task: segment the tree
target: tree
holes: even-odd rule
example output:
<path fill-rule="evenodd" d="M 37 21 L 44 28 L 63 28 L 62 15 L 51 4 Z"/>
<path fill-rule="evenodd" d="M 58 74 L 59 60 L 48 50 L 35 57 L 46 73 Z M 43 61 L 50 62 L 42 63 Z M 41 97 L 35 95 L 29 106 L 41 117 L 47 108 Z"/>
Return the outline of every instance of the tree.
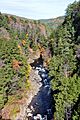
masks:
<path fill-rule="evenodd" d="M 54 95 L 55 102 L 55 106 L 56 110 L 54 114 L 54 119 L 57 120 L 62 120 L 67 119 L 67 120 L 79 118 L 79 114 L 78 110 L 76 110 L 76 114 L 73 118 L 72 115 L 73 111 L 75 111 L 75 109 L 74 107 L 77 101 L 80 94 L 80 78 L 79 74 L 80 66 L 79 68 L 80 63 L 78 57 L 76 60 L 76 48 L 79 47 L 79 39 L 78 35 L 80 34 L 77 34 L 79 30 L 79 21 L 77 26 L 77 20 L 79 20 L 80 19 L 75 19 L 79 14 L 79 8 L 80 3 L 78 2 L 74 2 L 74 3 L 69 5 L 66 12 L 66 16 L 63 25 L 58 27 L 56 32 L 55 35 L 54 43 L 56 44 L 56 49 L 53 48 L 54 52 L 53 50 L 54 53 L 50 62 L 49 67 L 50 73 L 49 71 L 50 76 L 54 76 L 54 78 L 51 82 L 52 87 Z M 76 11 L 77 10 L 76 14 L 72 14 Z M 50 44 L 53 44 L 53 40 L 52 43 Z M 76 20 L 76 22 L 73 21 Z M 75 38 L 77 38 L 78 36 L 78 39 Z M 77 43 L 76 41 L 77 39 Z M 53 45 L 52 47 L 54 47 Z M 79 54 L 78 55 L 79 57 Z"/>

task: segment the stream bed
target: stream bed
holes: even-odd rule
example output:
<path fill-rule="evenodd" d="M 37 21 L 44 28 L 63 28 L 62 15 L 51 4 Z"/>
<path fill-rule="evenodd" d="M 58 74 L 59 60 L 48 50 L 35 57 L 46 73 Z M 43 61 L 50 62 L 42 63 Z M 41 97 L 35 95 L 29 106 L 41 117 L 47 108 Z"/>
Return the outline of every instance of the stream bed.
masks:
<path fill-rule="evenodd" d="M 28 106 L 26 112 L 26 116 L 28 119 L 29 120 L 53 120 L 53 109 L 52 105 L 53 99 L 51 93 L 50 82 L 52 78 L 51 79 L 48 75 L 48 71 L 47 69 L 42 66 L 44 65 L 38 65 L 35 67 L 33 66 L 34 71 L 40 76 L 40 80 L 39 80 L 35 78 L 35 81 L 39 83 L 37 84 L 40 84 L 40 87 L 38 92 L 33 98 L 31 102 Z"/>

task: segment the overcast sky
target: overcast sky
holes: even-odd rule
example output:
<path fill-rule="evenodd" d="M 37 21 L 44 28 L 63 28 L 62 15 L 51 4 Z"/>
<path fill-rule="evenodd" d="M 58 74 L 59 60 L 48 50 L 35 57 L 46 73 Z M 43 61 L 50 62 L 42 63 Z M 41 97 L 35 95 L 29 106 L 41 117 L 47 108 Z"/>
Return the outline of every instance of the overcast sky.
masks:
<path fill-rule="evenodd" d="M 65 10 L 67 7 L 67 5 L 74 2 L 74 0 L 0 0 L 0 12 L 5 13 L 13 14 L 15 15 L 24 17 L 32 19 L 42 19 L 53 18 L 64 15 L 65 14 Z"/>

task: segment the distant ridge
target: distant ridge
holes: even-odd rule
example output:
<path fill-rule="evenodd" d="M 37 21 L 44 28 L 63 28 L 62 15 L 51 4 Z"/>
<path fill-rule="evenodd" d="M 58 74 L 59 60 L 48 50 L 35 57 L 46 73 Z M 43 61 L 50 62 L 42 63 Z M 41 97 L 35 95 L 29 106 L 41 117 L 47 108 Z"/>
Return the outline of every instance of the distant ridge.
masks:
<path fill-rule="evenodd" d="M 65 16 L 60 16 L 60 17 L 48 19 L 41 19 L 40 22 L 45 24 L 49 26 L 50 28 L 55 29 L 56 28 L 63 23 Z"/>

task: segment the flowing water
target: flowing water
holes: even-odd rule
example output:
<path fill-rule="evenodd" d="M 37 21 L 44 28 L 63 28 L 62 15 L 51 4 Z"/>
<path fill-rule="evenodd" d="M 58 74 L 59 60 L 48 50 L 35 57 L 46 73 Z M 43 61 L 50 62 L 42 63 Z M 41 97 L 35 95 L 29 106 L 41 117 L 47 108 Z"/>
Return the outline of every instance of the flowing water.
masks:
<path fill-rule="evenodd" d="M 38 92 L 34 97 L 29 105 L 27 109 L 27 116 L 29 120 L 52 120 L 53 116 L 52 100 L 52 98 L 50 84 L 51 79 L 48 75 L 48 71 L 42 66 L 44 65 L 37 65 L 35 68 L 33 67 L 35 71 L 36 72 L 37 72 L 41 79 L 41 81 L 39 81 L 39 84 L 41 84 L 41 86 Z"/>

